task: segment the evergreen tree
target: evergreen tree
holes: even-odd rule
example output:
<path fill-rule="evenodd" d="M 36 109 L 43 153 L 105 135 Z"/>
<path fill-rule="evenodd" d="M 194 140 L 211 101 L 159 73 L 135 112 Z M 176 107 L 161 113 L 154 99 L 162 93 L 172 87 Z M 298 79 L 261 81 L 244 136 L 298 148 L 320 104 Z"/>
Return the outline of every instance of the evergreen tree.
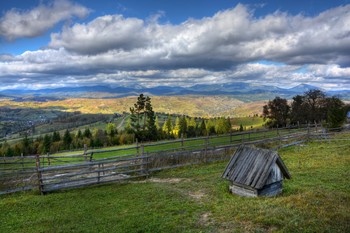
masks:
<path fill-rule="evenodd" d="M 149 100 L 146 104 L 147 122 L 147 128 L 148 140 L 153 140 L 157 139 L 157 128 L 155 122 L 155 114 L 152 107 L 150 100 L 149 98 Z"/>
<path fill-rule="evenodd" d="M 76 136 L 78 139 L 82 139 L 83 137 L 83 135 L 80 129 L 79 129 Z"/>
<path fill-rule="evenodd" d="M 226 133 L 227 133 L 231 132 L 232 128 L 231 119 L 228 117 L 226 120 L 225 125 Z"/>
<path fill-rule="evenodd" d="M 197 126 L 197 122 L 196 124 L 195 118 L 191 117 L 192 118 L 187 118 L 189 119 L 187 125 L 190 126 L 194 127 L 195 129 Z"/>
<path fill-rule="evenodd" d="M 89 128 L 85 128 L 83 135 L 85 138 L 91 138 L 92 136 L 92 134 Z"/>
<path fill-rule="evenodd" d="M 213 119 L 209 119 L 206 124 L 206 130 L 208 135 L 214 135 L 216 133 L 215 128 L 215 123 Z"/>
<path fill-rule="evenodd" d="M 180 130 L 180 118 L 177 116 L 175 120 L 175 124 L 174 129 L 178 131 Z"/>
<path fill-rule="evenodd" d="M 51 137 L 47 134 L 44 136 L 43 143 L 43 153 L 47 153 L 49 152 L 51 147 L 52 141 Z"/>
<path fill-rule="evenodd" d="M 173 129 L 172 120 L 171 122 L 171 117 L 172 116 L 168 115 L 167 119 L 164 124 L 162 128 L 163 131 L 168 135 L 170 135 Z"/>
<path fill-rule="evenodd" d="M 157 115 L 155 119 L 155 125 L 157 130 L 159 131 L 161 128 L 160 127 L 158 115 Z"/>
<path fill-rule="evenodd" d="M 194 137 L 196 136 L 197 124 L 194 118 L 187 118 L 187 136 L 190 137 Z"/>
<path fill-rule="evenodd" d="M 68 130 L 67 128 L 66 130 L 63 137 L 63 141 L 64 147 L 65 149 L 69 149 L 73 139 L 69 131 Z"/>
<path fill-rule="evenodd" d="M 240 126 L 239 130 L 240 132 L 244 131 L 243 125 L 241 123 Z"/>
<path fill-rule="evenodd" d="M 14 150 L 10 147 L 8 147 L 5 153 L 7 157 L 8 155 L 10 157 L 11 156 L 15 156 L 15 154 Z"/>
<path fill-rule="evenodd" d="M 151 102 L 151 98 L 147 96 L 146 97 L 142 94 L 139 94 L 141 95 L 137 98 L 137 102 L 133 105 L 135 106 L 130 108 L 131 115 L 130 120 L 131 118 L 131 126 L 132 130 L 135 134 L 136 138 L 143 140 L 143 139 L 148 140 L 157 138 L 157 129 L 155 123 L 155 115 Z M 141 127 L 141 121 L 143 118 L 143 123 Z"/>
<path fill-rule="evenodd" d="M 182 116 L 179 120 L 179 130 L 178 135 L 181 136 L 181 135 L 186 136 L 187 134 L 187 121 L 185 116 Z"/>
<path fill-rule="evenodd" d="M 199 129 L 200 131 L 200 135 L 202 136 L 206 136 L 207 134 L 206 125 L 204 119 L 202 119 Z"/>
<path fill-rule="evenodd" d="M 30 151 L 30 144 L 31 144 L 29 139 L 26 133 L 25 136 L 22 140 L 22 149 L 23 155 L 29 155 Z"/>
<path fill-rule="evenodd" d="M 59 132 L 54 131 L 52 135 L 52 142 L 57 142 L 61 140 L 61 138 Z"/>
<path fill-rule="evenodd" d="M 100 129 L 95 129 L 93 135 L 94 141 L 93 139 L 94 147 L 102 147 L 107 145 L 108 141 L 107 134 L 104 130 Z"/>

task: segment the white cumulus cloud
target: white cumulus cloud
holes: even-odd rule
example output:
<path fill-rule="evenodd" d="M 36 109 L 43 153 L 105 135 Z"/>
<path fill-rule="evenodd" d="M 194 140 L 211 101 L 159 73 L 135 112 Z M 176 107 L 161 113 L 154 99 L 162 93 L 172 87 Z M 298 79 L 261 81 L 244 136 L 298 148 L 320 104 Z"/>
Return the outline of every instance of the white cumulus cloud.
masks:
<path fill-rule="evenodd" d="M 72 3 L 67 0 L 57 0 L 47 5 L 41 4 L 37 7 L 27 11 L 22 11 L 15 9 L 13 9 L 5 13 L 3 17 L 0 20 L 0 36 L 4 37 L 9 40 L 13 40 L 18 38 L 27 37 L 36 37 L 41 35 L 61 21 L 69 19 L 74 16 L 80 17 L 80 18 L 84 17 L 89 13 L 88 9 L 80 5 Z"/>
<path fill-rule="evenodd" d="M 86 23 L 77 23 L 63 27 L 62 31 L 51 34 L 49 49 L 26 52 L 19 56 L 4 55 L 0 56 L 0 81 L 7 84 L 16 82 L 15 77 L 27 78 L 23 82 L 47 80 L 58 83 L 87 83 L 131 84 L 136 83 L 147 86 L 164 85 L 172 85 L 187 86 L 204 83 L 252 82 L 259 84 L 271 84 L 289 87 L 302 83 L 307 83 L 322 87 L 332 87 L 336 86 L 350 89 L 350 70 L 350 5 L 335 7 L 312 17 L 301 15 L 291 15 L 285 12 L 278 12 L 257 18 L 252 10 L 240 4 L 233 8 L 218 12 L 213 16 L 200 19 L 189 19 L 180 24 L 162 24 L 158 22 L 158 16 L 148 20 L 125 17 L 121 15 L 107 15 L 98 17 Z M 271 62 L 267 64 L 261 60 Z"/>

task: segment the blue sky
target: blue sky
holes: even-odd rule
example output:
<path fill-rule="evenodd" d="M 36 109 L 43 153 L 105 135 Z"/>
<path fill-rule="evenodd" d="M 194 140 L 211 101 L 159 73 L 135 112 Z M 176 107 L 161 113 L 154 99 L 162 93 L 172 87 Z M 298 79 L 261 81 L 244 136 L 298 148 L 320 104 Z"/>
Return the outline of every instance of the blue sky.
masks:
<path fill-rule="evenodd" d="M 149 0 L 140 1 L 132 0 L 78 0 L 27 1 L 11 0 L 0 4 L 0 89 L 31 89 L 94 85 L 127 86 L 137 85 L 150 86 L 162 85 L 175 86 L 189 86 L 197 84 L 243 82 L 289 88 L 302 83 L 306 83 L 330 90 L 350 89 L 350 0 L 317 1 L 268 0 L 264 1 L 248 0 L 243 1 L 225 0 L 189 0 L 185 1 Z"/>

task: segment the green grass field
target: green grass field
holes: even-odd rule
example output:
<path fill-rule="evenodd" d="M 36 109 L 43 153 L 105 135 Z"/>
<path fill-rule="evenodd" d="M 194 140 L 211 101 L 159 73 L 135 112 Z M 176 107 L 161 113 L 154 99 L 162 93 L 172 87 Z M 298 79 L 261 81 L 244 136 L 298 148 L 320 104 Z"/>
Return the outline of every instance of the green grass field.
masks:
<path fill-rule="evenodd" d="M 246 131 L 243 136 L 237 132 L 232 135 L 232 137 L 229 135 L 210 136 L 207 143 L 205 137 L 196 138 L 184 140 L 183 147 L 185 149 L 195 150 L 196 149 L 203 149 L 208 142 L 208 146 L 208 147 L 217 146 L 228 145 L 232 143 L 239 143 L 243 140 L 244 141 L 256 140 L 264 138 L 268 138 L 277 137 L 277 130 L 273 130 L 268 132 L 258 131 L 254 132 L 253 130 L 249 135 Z M 135 149 L 136 144 L 131 145 L 117 146 L 112 147 L 103 148 L 99 150 L 93 150 L 93 159 L 107 158 L 108 157 L 137 154 L 136 147 Z M 173 150 L 177 150 L 182 148 L 181 140 L 177 140 L 156 142 L 146 143 L 144 145 L 144 152 L 146 153 Z M 67 156 L 67 160 L 69 155 L 76 154 L 82 154 L 84 151 L 75 151 L 73 152 L 69 152 L 59 153 L 52 155 L 52 159 L 56 156 Z M 285 134 L 300 131 L 297 129 L 291 130 L 279 131 L 281 136 Z M 139 153 L 141 153 L 141 149 L 139 147 Z M 73 159 L 75 161 L 79 160 Z"/>
<path fill-rule="evenodd" d="M 284 182 L 284 190 L 282 195 L 272 198 L 245 198 L 233 195 L 228 192 L 228 182 L 220 178 L 227 162 L 198 165 L 155 173 L 149 180 L 140 180 L 122 184 L 114 184 L 57 192 L 42 196 L 34 192 L 26 192 L 0 196 L 0 232 L 350 232 L 350 185 L 348 180 L 350 173 L 350 142 L 346 139 L 350 137 L 349 133 L 337 137 L 339 141 L 323 142 L 314 142 L 294 147 L 289 147 L 279 151 L 293 178 Z"/>

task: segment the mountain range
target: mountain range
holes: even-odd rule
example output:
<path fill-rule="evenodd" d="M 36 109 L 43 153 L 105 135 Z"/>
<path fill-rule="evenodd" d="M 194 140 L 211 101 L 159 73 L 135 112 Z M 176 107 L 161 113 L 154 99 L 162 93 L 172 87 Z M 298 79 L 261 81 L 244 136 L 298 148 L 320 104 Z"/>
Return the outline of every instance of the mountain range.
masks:
<path fill-rule="evenodd" d="M 196 85 L 189 87 L 163 86 L 151 87 L 150 88 L 141 86 L 122 86 L 118 87 L 104 86 L 101 85 L 97 86 L 65 87 L 50 89 L 28 90 L 11 90 L 11 89 L 0 91 L 0 97 L 10 97 L 17 101 L 44 101 L 57 100 L 67 98 L 81 97 L 90 98 L 116 98 L 139 95 L 141 93 L 152 96 L 170 96 L 193 95 L 209 96 L 222 95 L 232 96 L 243 101 L 252 101 L 272 99 L 276 96 L 279 96 L 285 98 L 290 98 L 296 95 L 301 94 L 309 90 L 315 89 L 319 89 L 331 96 L 336 95 L 345 100 L 350 100 L 350 90 L 334 91 L 326 91 L 313 85 L 303 84 L 288 89 L 265 85 L 257 85 L 245 83 L 231 83 L 229 84 L 212 84 L 208 85 L 204 84 Z"/>

